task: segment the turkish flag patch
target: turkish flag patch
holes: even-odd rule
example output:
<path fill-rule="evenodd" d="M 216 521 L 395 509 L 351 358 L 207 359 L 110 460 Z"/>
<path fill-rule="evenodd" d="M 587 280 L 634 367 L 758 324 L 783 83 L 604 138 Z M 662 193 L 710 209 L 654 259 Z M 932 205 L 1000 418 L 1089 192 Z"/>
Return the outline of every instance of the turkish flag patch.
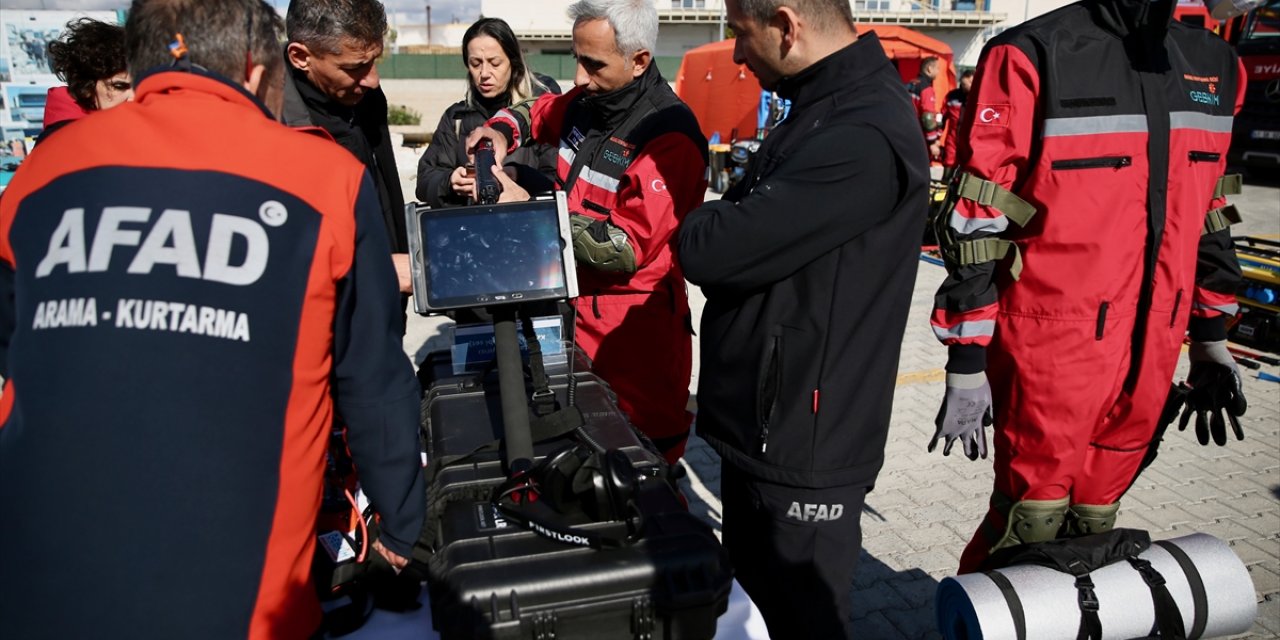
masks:
<path fill-rule="evenodd" d="M 976 106 L 974 124 L 979 125 L 1007 127 L 1011 111 L 1010 105 L 1006 104 L 988 104 L 978 103 Z"/>

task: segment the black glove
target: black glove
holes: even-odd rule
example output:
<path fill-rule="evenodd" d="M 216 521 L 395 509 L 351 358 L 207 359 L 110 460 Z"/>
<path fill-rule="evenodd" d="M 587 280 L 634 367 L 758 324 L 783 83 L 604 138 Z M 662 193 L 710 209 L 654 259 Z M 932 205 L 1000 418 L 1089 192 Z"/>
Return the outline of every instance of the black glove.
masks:
<path fill-rule="evenodd" d="M 1183 384 L 1186 388 L 1186 405 L 1179 424 L 1179 431 L 1185 430 L 1194 412 L 1196 419 L 1196 436 L 1201 445 L 1207 445 L 1211 435 L 1214 442 L 1221 447 L 1227 443 L 1226 424 L 1228 419 L 1237 440 L 1244 440 L 1244 433 L 1237 417 L 1244 415 L 1247 403 L 1242 391 L 1242 384 L 1238 369 L 1223 340 L 1211 342 L 1192 342 L 1189 349 L 1190 369 L 1187 381 Z"/>
<path fill-rule="evenodd" d="M 946 438 L 942 454 L 947 457 L 956 441 L 960 439 L 965 455 L 971 460 L 987 457 L 987 442 L 984 428 L 992 424 L 992 403 L 990 387 L 985 372 L 970 374 L 947 373 L 946 378 L 946 390 L 943 402 L 935 421 L 936 431 L 928 446 L 928 452 L 933 452 L 940 438 Z"/>

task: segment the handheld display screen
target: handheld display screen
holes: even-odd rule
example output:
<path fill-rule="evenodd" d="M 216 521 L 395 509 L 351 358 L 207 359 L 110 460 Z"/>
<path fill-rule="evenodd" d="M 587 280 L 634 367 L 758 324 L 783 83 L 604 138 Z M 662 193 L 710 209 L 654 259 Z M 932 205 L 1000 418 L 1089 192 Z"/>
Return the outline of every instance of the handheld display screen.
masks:
<path fill-rule="evenodd" d="M 415 308 L 419 313 L 576 296 L 577 290 L 572 251 L 568 238 L 568 221 L 562 193 L 554 200 L 546 200 L 416 211 L 418 240 L 416 249 L 420 249 L 421 266 L 414 264 L 415 275 L 421 274 L 421 291 L 415 277 Z M 413 261 L 417 264 L 419 256 L 414 254 Z"/>

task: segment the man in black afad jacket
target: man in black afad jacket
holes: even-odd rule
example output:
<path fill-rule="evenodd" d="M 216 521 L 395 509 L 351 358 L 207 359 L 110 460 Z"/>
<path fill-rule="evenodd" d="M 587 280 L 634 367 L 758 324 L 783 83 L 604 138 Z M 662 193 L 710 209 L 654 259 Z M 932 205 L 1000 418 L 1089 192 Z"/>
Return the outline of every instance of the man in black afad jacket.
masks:
<path fill-rule="evenodd" d="M 286 125 L 299 127 L 312 126 L 322 128 L 353 154 L 369 169 L 377 189 L 402 295 L 411 293 L 403 197 L 388 128 L 388 104 L 379 82 L 376 61 L 382 54 L 387 22 L 383 5 L 376 0 L 291 0 L 286 21 L 288 39 L 282 120 Z"/>
<path fill-rule="evenodd" d="M 847 1 L 728 0 L 728 20 L 737 36 L 735 61 L 751 67 L 763 87 L 793 101 L 789 116 L 767 136 L 744 179 L 723 197 L 691 212 L 682 224 L 677 251 L 688 279 L 701 287 L 707 299 L 702 318 L 697 430 L 723 458 L 723 541 L 730 552 L 739 581 L 761 609 L 772 637 L 850 637 L 850 589 L 861 538 L 859 512 L 882 464 L 901 341 L 906 324 L 926 206 L 927 158 L 910 102 L 874 33 L 857 38 Z"/>

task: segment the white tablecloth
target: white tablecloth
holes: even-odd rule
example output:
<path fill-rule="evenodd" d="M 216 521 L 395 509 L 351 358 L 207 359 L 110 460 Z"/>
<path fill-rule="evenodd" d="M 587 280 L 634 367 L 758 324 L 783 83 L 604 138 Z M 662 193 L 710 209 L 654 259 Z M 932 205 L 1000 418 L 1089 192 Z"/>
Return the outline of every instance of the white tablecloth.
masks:
<path fill-rule="evenodd" d="M 351 634 L 343 636 L 343 640 L 439 640 L 439 636 L 433 628 L 427 591 L 424 587 L 420 600 L 425 605 L 417 611 L 399 614 L 377 609 L 363 627 Z M 761 614 L 734 579 L 727 611 L 718 618 L 716 640 L 767 640 L 769 636 Z"/>

